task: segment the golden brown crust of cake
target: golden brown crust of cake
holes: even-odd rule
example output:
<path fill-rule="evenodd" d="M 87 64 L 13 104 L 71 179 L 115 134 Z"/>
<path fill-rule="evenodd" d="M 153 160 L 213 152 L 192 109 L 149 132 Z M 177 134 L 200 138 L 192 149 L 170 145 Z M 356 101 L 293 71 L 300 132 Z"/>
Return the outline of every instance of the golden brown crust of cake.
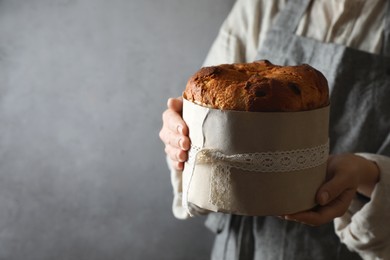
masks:
<path fill-rule="evenodd" d="M 329 93 L 327 80 L 322 73 L 306 64 L 295 66 L 282 66 L 274 65 L 267 60 L 250 63 L 224 64 L 217 66 L 207 67 L 203 67 L 190 78 L 183 94 L 184 98 L 200 105 L 217 109 L 228 110 L 263 112 L 290 112 L 311 110 L 327 106 L 329 103 Z"/>

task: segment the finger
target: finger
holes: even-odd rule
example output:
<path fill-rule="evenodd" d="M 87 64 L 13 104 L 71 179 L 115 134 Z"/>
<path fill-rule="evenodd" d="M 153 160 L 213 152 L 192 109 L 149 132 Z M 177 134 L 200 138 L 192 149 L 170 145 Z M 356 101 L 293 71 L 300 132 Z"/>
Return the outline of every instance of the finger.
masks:
<path fill-rule="evenodd" d="M 334 200 L 335 198 L 339 197 L 341 193 L 347 189 L 352 188 L 352 185 L 353 186 L 348 174 L 340 174 L 334 173 L 333 178 L 323 184 L 319 189 L 316 195 L 316 201 L 321 205 L 325 205 L 330 202 Z"/>
<path fill-rule="evenodd" d="M 178 162 L 172 161 L 172 164 L 171 165 L 177 170 L 182 171 L 184 168 L 184 163 L 182 162 Z"/>
<path fill-rule="evenodd" d="M 186 136 L 180 135 L 171 131 L 170 129 L 165 128 L 161 129 L 161 130 L 159 134 L 160 139 L 165 143 L 163 144 L 169 145 L 182 150 L 187 151 L 189 150 L 190 146 L 190 141 L 188 137 Z"/>
<path fill-rule="evenodd" d="M 172 161 L 174 160 L 169 159 L 169 165 L 176 170 L 182 171 L 184 168 L 184 163 L 182 162 Z"/>
<path fill-rule="evenodd" d="M 327 223 L 333 220 L 334 218 L 342 216 L 347 210 L 352 199 L 355 195 L 355 190 L 350 189 L 345 191 L 337 198 L 327 205 L 319 207 L 313 210 L 306 211 L 288 215 L 284 216 L 286 220 L 291 220 L 302 223 L 310 225 L 317 226 Z"/>
<path fill-rule="evenodd" d="M 168 128 L 172 131 L 179 134 L 186 136 L 188 135 L 188 128 L 186 124 L 182 118 L 180 114 L 171 109 L 168 109 L 164 111 L 163 116 L 163 127 L 167 127 Z"/>
<path fill-rule="evenodd" d="M 171 130 L 164 128 L 160 131 L 159 136 L 161 140 L 162 140 L 165 145 L 170 145 L 174 147 L 182 150 L 187 151 L 190 149 L 191 143 L 189 137 L 173 133 Z"/>
<path fill-rule="evenodd" d="M 168 109 L 171 109 L 178 113 L 180 113 L 182 112 L 183 102 L 182 97 L 177 97 L 179 98 L 169 98 L 167 102 L 167 105 Z"/>
<path fill-rule="evenodd" d="M 187 152 L 169 145 L 166 145 L 165 147 L 165 151 L 166 153 L 172 161 L 179 162 L 184 162 L 186 161 L 188 157 Z"/>
<path fill-rule="evenodd" d="M 191 144 L 190 140 L 188 136 L 181 136 L 181 139 L 179 141 L 180 148 L 185 151 L 188 151 L 190 149 L 191 145 Z"/>

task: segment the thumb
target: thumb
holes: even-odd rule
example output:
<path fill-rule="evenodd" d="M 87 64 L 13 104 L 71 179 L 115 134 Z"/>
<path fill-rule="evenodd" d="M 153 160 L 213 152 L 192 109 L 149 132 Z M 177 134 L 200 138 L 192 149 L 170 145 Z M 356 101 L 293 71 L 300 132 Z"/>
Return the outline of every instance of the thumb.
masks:
<path fill-rule="evenodd" d="M 176 112 L 180 113 L 182 110 L 183 106 L 183 102 L 182 97 L 177 97 L 179 98 L 169 98 L 167 102 L 167 106 L 169 109 L 173 109 Z"/>
<path fill-rule="evenodd" d="M 335 173 L 333 177 L 321 186 L 316 195 L 316 201 L 322 206 L 327 204 L 332 201 L 336 198 L 340 196 L 344 191 L 351 188 L 347 178 L 342 174 L 338 173 L 340 174 Z"/>

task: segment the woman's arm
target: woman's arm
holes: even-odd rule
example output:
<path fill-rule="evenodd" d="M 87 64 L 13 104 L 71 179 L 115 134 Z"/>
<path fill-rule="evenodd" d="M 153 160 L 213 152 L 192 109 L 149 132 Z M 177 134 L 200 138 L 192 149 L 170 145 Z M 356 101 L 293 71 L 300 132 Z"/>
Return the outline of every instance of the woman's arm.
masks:
<path fill-rule="evenodd" d="M 380 172 L 375 162 L 354 154 L 341 154 L 339 155 L 331 155 L 328 160 L 327 175 L 327 180 L 319 189 L 316 196 L 316 200 L 319 206 L 314 209 L 294 214 L 286 215 L 284 219 L 292 220 L 315 226 L 327 223 L 347 212 L 352 200 L 358 192 L 369 198 L 379 179 Z"/>
<path fill-rule="evenodd" d="M 320 206 L 314 210 L 299 213 L 286 216 L 286 219 L 293 220 L 306 223 L 310 225 L 319 225 L 333 220 L 336 233 L 342 242 L 352 251 L 359 253 L 363 259 L 387 259 L 390 255 L 390 225 L 387 224 L 390 219 L 390 157 L 374 154 L 363 153 L 361 154 L 351 154 L 332 156 L 329 161 L 328 168 L 328 173 L 329 179 L 319 190 L 317 197 Z M 329 191 L 329 197 L 320 198 L 323 191 Z M 368 198 L 363 199 L 355 194 L 358 192 Z M 339 197 L 334 194 L 340 193 Z"/>

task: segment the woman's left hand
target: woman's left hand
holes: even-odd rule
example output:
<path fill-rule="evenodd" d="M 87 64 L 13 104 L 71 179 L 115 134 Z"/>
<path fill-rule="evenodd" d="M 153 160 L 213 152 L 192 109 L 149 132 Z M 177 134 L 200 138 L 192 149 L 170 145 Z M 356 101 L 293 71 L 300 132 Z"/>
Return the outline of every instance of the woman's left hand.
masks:
<path fill-rule="evenodd" d="M 316 200 L 319 205 L 310 210 L 288 215 L 282 216 L 284 219 L 299 222 L 313 226 L 318 226 L 332 221 L 334 218 L 342 216 L 348 210 L 349 206 L 357 191 L 368 197 L 370 197 L 375 185 L 379 179 L 379 169 L 375 163 L 364 158 L 353 154 L 342 154 L 340 155 L 331 155 L 328 160 L 326 181 L 319 189 L 316 195 Z"/>

